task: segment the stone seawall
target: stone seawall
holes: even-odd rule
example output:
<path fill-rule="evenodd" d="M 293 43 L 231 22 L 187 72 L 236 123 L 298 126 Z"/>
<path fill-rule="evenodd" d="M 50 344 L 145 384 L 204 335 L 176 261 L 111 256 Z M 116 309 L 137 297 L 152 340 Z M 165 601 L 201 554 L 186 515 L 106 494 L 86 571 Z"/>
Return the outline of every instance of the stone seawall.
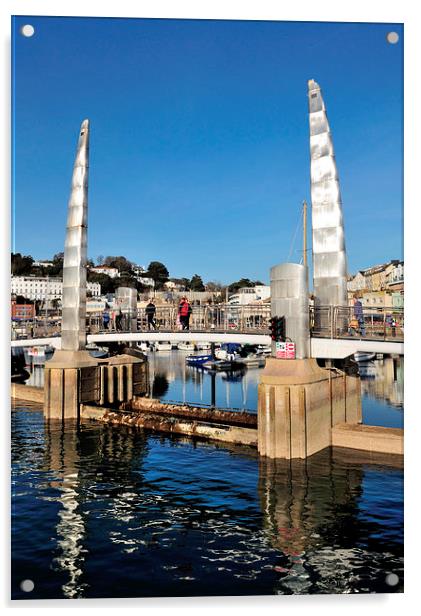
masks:
<path fill-rule="evenodd" d="M 221 441 L 228 443 L 245 445 L 257 447 L 257 429 L 235 425 L 230 425 L 207 420 L 195 419 L 179 416 L 173 411 L 168 411 L 164 413 L 157 406 L 157 413 L 152 409 L 127 412 L 86 405 L 81 405 L 81 419 L 96 420 L 105 423 L 132 426 L 148 429 L 152 431 L 161 432 Z"/>

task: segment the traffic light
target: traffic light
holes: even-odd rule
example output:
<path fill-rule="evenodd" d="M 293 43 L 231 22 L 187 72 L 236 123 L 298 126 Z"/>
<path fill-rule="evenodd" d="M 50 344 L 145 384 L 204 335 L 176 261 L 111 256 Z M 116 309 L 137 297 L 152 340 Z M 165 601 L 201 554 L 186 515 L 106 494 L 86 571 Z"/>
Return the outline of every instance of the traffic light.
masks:
<path fill-rule="evenodd" d="M 276 331 L 277 317 L 271 317 L 270 322 L 269 328 L 270 332 L 271 338 L 273 341 L 276 341 Z"/>
<path fill-rule="evenodd" d="M 285 317 L 283 316 L 281 317 L 275 316 L 271 318 L 269 328 L 272 341 L 285 341 Z"/>
<path fill-rule="evenodd" d="M 283 316 L 277 318 L 275 334 L 276 336 L 275 340 L 278 341 L 284 341 L 286 336 L 285 335 L 285 317 Z"/>

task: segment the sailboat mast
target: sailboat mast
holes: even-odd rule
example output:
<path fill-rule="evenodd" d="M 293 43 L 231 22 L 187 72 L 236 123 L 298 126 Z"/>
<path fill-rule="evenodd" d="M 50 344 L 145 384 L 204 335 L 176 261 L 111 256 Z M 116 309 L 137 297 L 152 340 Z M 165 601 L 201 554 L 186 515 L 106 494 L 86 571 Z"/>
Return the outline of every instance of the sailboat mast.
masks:
<path fill-rule="evenodd" d="M 303 202 L 303 263 L 307 268 L 307 204 L 305 200 Z"/>
<path fill-rule="evenodd" d="M 306 278 L 307 292 L 309 292 L 309 281 L 308 264 L 307 251 L 308 253 L 307 246 L 307 204 L 305 199 L 303 202 L 303 264 L 306 269 Z"/>

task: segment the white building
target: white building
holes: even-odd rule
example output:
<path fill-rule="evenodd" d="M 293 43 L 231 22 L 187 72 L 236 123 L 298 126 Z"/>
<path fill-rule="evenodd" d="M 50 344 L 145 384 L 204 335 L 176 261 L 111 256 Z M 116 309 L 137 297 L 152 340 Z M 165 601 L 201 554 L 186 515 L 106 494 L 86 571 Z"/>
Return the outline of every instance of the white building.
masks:
<path fill-rule="evenodd" d="M 58 278 L 27 276 L 11 276 L 11 293 L 17 295 L 21 295 L 31 300 L 50 301 L 56 299 L 62 299 L 62 279 Z M 101 287 L 99 283 L 93 283 L 87 282 L 87 291 L 91 292 L 92 296 L 97 297 L 101 296 Z"/>
<path fill-rule="evenodd" d="M 33 264 L 33 266 L 38 267 L 53 267 L 54 265 L 54 263 L 49 261 L 34 261 Z"/>
<path fill-rule="evenodd" d="M 138 282 L 142 283 L 144 286 L 151 287 L 153 288 L 155 285 L 154 280 L 151 278 L 139 276 L 140 277 L 137 277 Z"/>
<path fill-rule="evenodd" d="M 111 267 L 106 265 L 100 265 L 102 266 L 98 266 L 90 268 L 90 271 L 95 273 L 108 275 L 111 278 L 115 278 L 120 276 L 120 274 L 118 268 Z"/>
<path fill-rule="evenodd" d="M 404 261 L 400 261 L 393 263 L 393 267 L 390 272 L 386 276 L 386 284 L 389 288 L 398 285 L 404 285 Z"/>
<path fill-rule="evenodd" d="M 132 264 L 132 269 L 133 273 L 135 276 L 139 276 L 146 271 L 143 266 L 134 264 Z"/>
<path fill-rule="evenodd" d="M 347 288 L 350 293 L 351 293 L 363 290 L 366 288 L 367 282 L 365 277 L 361 270 L 356 275 L 351 278 L 347 283 Z"/>
<path fill-rule="evenodd" d="M 246 305 L 260 303 L 269 298 L 270 298 L 270 285 L 259 285 L 255 287 L 244 287 L 239 289 L 238 293 L 230 296 L 228 303 L 232 305 Z"/>

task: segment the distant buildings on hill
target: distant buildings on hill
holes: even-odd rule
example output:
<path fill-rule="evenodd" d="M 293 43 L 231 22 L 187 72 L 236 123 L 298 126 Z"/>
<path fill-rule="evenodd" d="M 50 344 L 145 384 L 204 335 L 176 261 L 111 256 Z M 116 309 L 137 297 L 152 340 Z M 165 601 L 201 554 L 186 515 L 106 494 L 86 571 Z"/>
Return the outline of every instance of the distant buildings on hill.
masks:
<path fill-rule="evenodd" d="M 350 277 L 347 284 L 349 304 L 357 294 L 361 298 L 362 304 L 368 307 L 403 308 L 404 304 L 404 262 L 399 260 L 392 260 L 384 264 L 378 265 L 359 271 L 355 275 Z"/>
<path fill-rule="evenodd" d="M 32 301 L 38 300 L 45 301 L 51 301 L 56 299 L 61 300 L 63 283 L 61 278 L 28 276 L 12 276 L 11 281 L 11 293 L 16 296 L 20 295 Z M 101 287 L 99 283 L 87 282 L 87 290 L 95 297 L 101 295 Z"/>

